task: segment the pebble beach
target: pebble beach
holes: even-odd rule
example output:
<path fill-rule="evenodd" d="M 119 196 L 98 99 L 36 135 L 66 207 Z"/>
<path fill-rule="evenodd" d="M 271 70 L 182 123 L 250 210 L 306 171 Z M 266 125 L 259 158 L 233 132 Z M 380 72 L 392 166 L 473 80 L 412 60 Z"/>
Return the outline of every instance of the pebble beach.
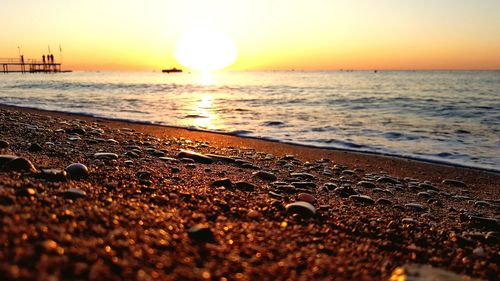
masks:
<path fill-rule="evenodd" d="M 122 122 L 93 117 L 1 105 L 0 111 L 0 279 L 6 280 L 430 280 L 434 276 L 441 276 L 442 280 L 499 280 L 500 208 L 499 173 L 365 153 L 278 143 L 264 140 L 161 126 Z"/>

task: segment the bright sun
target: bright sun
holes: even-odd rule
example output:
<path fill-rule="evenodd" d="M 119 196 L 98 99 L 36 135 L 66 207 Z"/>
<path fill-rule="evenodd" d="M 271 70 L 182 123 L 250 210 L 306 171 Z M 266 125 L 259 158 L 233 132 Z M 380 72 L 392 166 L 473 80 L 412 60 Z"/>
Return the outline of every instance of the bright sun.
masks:
<path fill-rule="evenodd" d="M 237 56 L 237 52 L 235 44 L 229 37 L 222 33 L 213 30 L 199 29 L 185 34 L 178 42 L 175 51 L 175 57 L 180 63 L 186 67 L 206 72 L 221 69 L 230 65 L 234 62 Z"/>

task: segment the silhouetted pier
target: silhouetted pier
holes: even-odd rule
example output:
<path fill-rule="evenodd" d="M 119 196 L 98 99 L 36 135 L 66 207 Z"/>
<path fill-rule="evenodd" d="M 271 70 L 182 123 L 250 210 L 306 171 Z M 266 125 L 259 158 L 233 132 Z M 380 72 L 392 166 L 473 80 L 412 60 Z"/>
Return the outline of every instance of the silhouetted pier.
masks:
<path fill-rule="evenodd" d="M 42 60 L 30 59 L 25 59 L 22 57 L 18 58 L 0 58 L 0 63 L 2 66 L 2 73 L 11 73 L 15 72 L 20 73 L 44 73 L 67 72 L 71 72 L 67 70 L 63 71 L 61 68 L 61 63 L 57 63 L 52 61 L 47 60 L 47 61 Z"/>

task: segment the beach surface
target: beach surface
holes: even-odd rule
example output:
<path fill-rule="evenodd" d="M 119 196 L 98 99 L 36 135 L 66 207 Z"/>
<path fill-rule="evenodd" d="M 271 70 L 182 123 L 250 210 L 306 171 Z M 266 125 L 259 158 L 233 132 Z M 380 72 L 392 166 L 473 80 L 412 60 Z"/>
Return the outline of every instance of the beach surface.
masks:
<path fill-rule="evenodd" d="M 406 274 L 411 281 L 411 274 L 441 274 L 451 276 L 449 280 L 470 280 L 466 276 L 486 280 L 499 280 L 500 174 L 481 170 L 449 166 L 380 155 L 314 148 L 170 127 L 122 122 L 77 115 L 0 105 L 0 244 L 0 274 L 6 280 L 330 280 L 385 280 Z M 84 164 L 88 172 L 80 165 L 67 166 L 76 163 Z M 416 265 L 427 265 L 422 270 Z"/>

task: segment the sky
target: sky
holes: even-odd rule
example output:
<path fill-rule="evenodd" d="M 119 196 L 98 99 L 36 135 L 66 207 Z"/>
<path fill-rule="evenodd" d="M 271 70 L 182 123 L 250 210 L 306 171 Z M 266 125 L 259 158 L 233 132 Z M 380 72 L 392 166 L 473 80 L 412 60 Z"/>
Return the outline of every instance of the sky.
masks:
<path fill-rule="evenodd" d="M 236 70 L 271 70 L 294 69 L 314 70 L 337 69 L 500 69 L 500 0 L 287 0 L 141 0 L 70 0 L 0 0 L 0 58 L 18 57 L 18 45 L 26 58 L 40 58 L 50 47 L 57 61 L 62 59 L 64 68 L 76 70 L 156 70 L 167 67 L 182 67 L 174 55 L 175 46 L 182 36 L 192 30 L 207 28 L 223 33 L 233 40 L 237 48 L 237 60 L 227 69 Z"/>

